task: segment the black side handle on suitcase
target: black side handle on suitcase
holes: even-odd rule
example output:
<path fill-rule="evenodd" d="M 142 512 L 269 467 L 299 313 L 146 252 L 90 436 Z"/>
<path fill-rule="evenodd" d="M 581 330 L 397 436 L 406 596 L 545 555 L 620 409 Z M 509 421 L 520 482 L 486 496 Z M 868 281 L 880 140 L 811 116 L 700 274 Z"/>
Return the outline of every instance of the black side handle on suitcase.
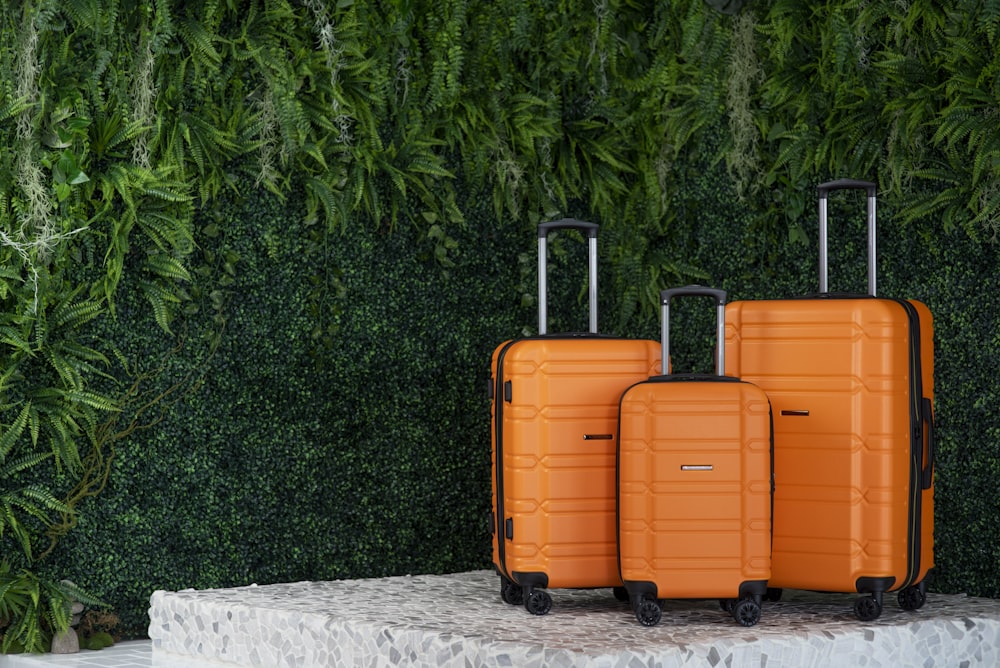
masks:
<path fill-rule="evenodd" d="M 547 333 L 547 238 L 550 231 L 558 229 L 575 229 L 584 233 L 588 238 L 588 244 L 589 266 L 588 270 L 589 282 L 588 294 L 589 308 L 589 331 L 593 334 L 597 334 L 597 233 L 599 226 L 595 223 L 588 222 L 567 218 L 559 220 L 538 224 L 538 280 L 539 336 Z"/>
<path fill-rule="evenodd" d="M 840 190 L 858 189 L 865 190 L 867 194 L 867 213 L 868 293 L 872 296 L 876 296 L 876 184 L 872 182 L 853 179 L 842 179 L 820 184 L 817 188 L 819 199 L 819 293 L 825 293 L 829 292 L 828 279 L 828 247 L 827 212 L 828 196 L 831 191 Z"/>
<path fill-rule="evenodd" d="M 934 425 L 933 409 L 931 400 L 926 397 L 922 399 L 922 410 L 923 416 L 926 421 L 927 449 L 927 459 L 921 472 L 921 485 L 923 489 L 930 489 L 932 485 L 935 460 Z"/>
<path fill-rule="evenodd" d="M 669 305 L 672 298 L 683 296 L 695 296 L 710 297 L 714 299 L 717 307 L 717 333 L 716 372 L 718 376 L 724 376 L 725 306 L 727 293 L 723 290 L 696 285 L 690 285 L 677 288 L 672 288 L 661 291 L 662 322 L 661 347 L 661 369 L 668 369 L 669 349 Z"/>

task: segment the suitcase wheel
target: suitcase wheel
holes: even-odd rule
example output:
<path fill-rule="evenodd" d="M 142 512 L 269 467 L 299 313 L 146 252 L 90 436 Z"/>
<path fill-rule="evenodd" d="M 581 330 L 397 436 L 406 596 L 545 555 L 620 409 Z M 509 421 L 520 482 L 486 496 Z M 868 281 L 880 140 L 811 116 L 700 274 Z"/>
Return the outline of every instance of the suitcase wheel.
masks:
<path fill-rule="evenodd" d="M 900 607 L 905 610 L 912 611 L 920 608 L 926 603 L 926 595 L 918 586 L 909 586 L 899 591 L 897 599 Z"/>
<path fill-rule="evenodd" d="M 768 587 L 764 596 L 764 600 L 772 602 L 777 602 L 781 599 L 783 591 L 781 588 L 772 588 Z"/>
<path fill-rule="evenodd" d="M 662 615 L 662 610 L 659 604 L 656 600 L 644 599 L 640 599 L 635 608 L 635 615 L 640 624 L 644 626 L 651 627 L 656 625 L 660 622 Z"/>
<path fill-rule="evenodd" d="M 736 599 L 719 599 L 719 603 L 720 609 L 728 614 L 732 614 L 734 610 L 736 603 Z"/>
<path fill-rule="evenodd" d="M 524 601 L 522 588 L 501 575 L 501 581 L 500 594 L 503 601 L 508 604 L 513 605 L 522 605 Z"/>
<path fill-rule="evenodd" d="M 759 622 L 761 614 L 761 606 L 756 600 L 749 598 L 744 598 L 736 602 L 732 610 L 732 616 L 739 624 L 745 627 L 753 626 Z"/>
<path fill-rule="evenodd" d="M 625 587 L 617 586 L 613 588 L 613 594 L 616 600 L 623 602 L 629 602 L 630 598 L 627 590 Z"/>
<path fill-rule="evenodd" d="M 542 590 L 531 590 L 524 599 L 524 605 L 527 611 L 534 615 L 544 615 L 548 613 L 552 606 L 552 600 L 550 595 L 546 592 Z"/>
<path fill-rule="evenodd" d="M 882 611 L 882 605 L 874 596 L 870 597 L 866 596 L 855 599 L 854 606 L 854 611 L 857 618 L 862 621 L 871 621 L 877 619 L 880 615 Z"/>

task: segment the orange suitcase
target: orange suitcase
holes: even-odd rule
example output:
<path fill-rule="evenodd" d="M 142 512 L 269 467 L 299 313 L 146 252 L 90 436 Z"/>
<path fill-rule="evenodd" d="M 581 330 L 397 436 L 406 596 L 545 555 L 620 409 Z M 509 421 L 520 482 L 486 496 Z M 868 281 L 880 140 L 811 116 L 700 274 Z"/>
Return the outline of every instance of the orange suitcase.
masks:
<path fill-rule="evenodd" d="M 621 397 L 618 439 L 618 514 L 620 574 L 639 623 L 652 627 L 661 620 L 663 598 L 717 598 L 741 625 L 752 626 L 759 620 L 761 599 L 766 592 L 771 571 L 772 442 L 770 406 L 765 392 L 751 383 L 720 375 L 724 365 L 723 331 L 725 291 L 695 286 L 662 291 L 663 332 L 662 353 L 666 361 L 669 348 L 669 306 L 671 298 L 684 295 L 711 296 L 717 303 L 718 319 L 717 375 L 675 374 L 656 376 L 632 386 Z"/>
<path fill-rule="evenodd" d="M 875 183 L 842 179 L 819 186 L 820 255 L 820 294 L 811 298 L 732 302 L 727 307 L 726 372 L 757 384 L 768 393 L 774 413 L 775 465 L 774 530 L 771 587 L 865 594 L 854 601 L 857 618 L 868 621 L 881 615 L 884 592 L 898 591 L 898 603 L 905 609 L 918 609 L 925 601 L 927 575 L 933 566 L 933 331 L 930 310 L 921 302 L 875 297 Z M 861 188 L 867 192 L 869 295 L 844 295 L 827 292 L 827 202 L 830 191 Z"/>
<path fill-rule="evenodd" d="M 523 604 L 531 614 L 546 615 L 553 601 L 544 588 L 619 588 L 615 595 L 624 596 L 618 572 L 615 527 L 615 435 L 619 397 L 626 387 L 659 371 L 660 347 L 659 342 L 597 335 L 597 224 L 567 219 L 539 225 L 539 336 L 504 342 L 493 353 L 491 367 L 492 438 L 492 505 L 490 522 L 494 565 L 501 579 L 501 597 L 509 604 Z M 546 240 L 550 230 L 573 227 L 588 236 L 590 332 L 585 334 L 546 334 Z"/>

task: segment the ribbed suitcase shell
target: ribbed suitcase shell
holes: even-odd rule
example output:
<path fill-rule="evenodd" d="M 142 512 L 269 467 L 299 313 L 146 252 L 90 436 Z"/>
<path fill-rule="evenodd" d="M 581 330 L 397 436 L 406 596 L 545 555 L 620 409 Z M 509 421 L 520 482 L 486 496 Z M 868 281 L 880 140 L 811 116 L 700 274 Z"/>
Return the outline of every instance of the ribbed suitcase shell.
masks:
<path fill-rule="evenodd" d="M 854 601 L 856 617 L 868 622 L 881 614 L 883 592 L 898 590 L 900 607 L 913 610 L 925 602 L 926 578 L 933 565 L 933 470 L 934 466 L 933 403 L 933 325 L 930 310 L 920 302 L 876 297 L 876 183 L 842 178 L 819 185 L 819 294 L 811 298 L 731 303 L 727 306 L 726 370 L 762 386 L 771 399 L 774 416 L 775 499 L 772 586 L 870 594 Z M 865 189 L 867 197 L 868 296 L 829 293 L 827 211 L 831 191 Z"/>
<path fill-rule="evenodd" d="M 586 335 L 578 336 L 543 336 L 507 342 L 496 349 L 492 357 L 493 399 L 493 527 L 493 562 L 499 573 L 523 587 L 580 588 L 612 587 L 622 584 L 618 575 L 615 520 L 615 442 L 618 402 L 623 391 L 632 384 L 660 372 L 660 345 L 653 341 Z"/>
<path fill-rule="evenodd" d="M 738 598 L 744 594 L 764 595 L 771 572 L 771 424 L 768 398 L 759 387 L 733 379 L 706 377 L 702 380 L 679 380 L 669 375 L 632 386 L 622 397 L 620 411 L 618 508 L 621 576 L 631 596 L 642 594 L 650 598 Z"/>
<path fill-rule="evenodd" d="M 927 450 L 929 424 L 924 424 L 933 398 L 933 355 L 931 314 L 922 303 L 869 297 L 731 302 L 726 306 L 726 372 L 758 385 L 767 392 L 773 408 L 775 484 L 771 586 L 841 592 L 888 592 L 922 582 L 933 565 L 933 500 L 931 455 Z"/>

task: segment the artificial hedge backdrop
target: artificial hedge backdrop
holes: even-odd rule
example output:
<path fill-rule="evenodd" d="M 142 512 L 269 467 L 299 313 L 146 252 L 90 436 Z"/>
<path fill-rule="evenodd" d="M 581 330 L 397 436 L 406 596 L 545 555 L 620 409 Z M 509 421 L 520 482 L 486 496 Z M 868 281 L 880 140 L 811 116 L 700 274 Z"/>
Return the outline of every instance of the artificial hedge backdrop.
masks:
<path fill-rule="evenodd" d="M 309 308 L 308 235 L 269 194 L 258 194 L 226 206 L 224 249 L 240 256 L 227 304 L 228 324 L 216 355 L 204 365 L 204 385 L 177 405 L 161 424 L 120 444 L 107 490 L 82 513 L 79 527 L 64 539 L 52 565 L 112 603 L 132 633 L 143 634 L 148 596 L 154 590 L 489 568 L 489 544 L 484 522 L 489 502 L 488 360 L 495 344 L 535 327 L 534 282 L 536 235 L 522 226 L 500 224 L 472 198 L 455 265 L 446 270 L 418 256 L 419 242 L 405 230 L 390 235 L 362 225 L 337 238 L 320 261 L 337 266 L 342 291 L 334 346 L 317 348 L 308 335 L 315 322 Z M 883 210 L 881 232 L 880 293 L 924 299 L 936 317 L 937 473 L 937 573 L 932 590 L 999 597 L 998 549 L 996 477 L 1000 470 L 996 373 L 1000 371 L 995 324 L 1000 316 L 996 250 L 956 230 L 923 236 L 905 233 Z M 677 246 L 733 299 L 772 298 L 816 291 L 816 243 L 784 242 L 754 233 L 718 170 L 693 177 L 683 205 L 699 211 L 690 237 L 661 241 Z M 581 239 L 558 239 L 551 268 L 554 332 L 585 329 Z M 863 200 L 855 197 L 852 206 L 832 208 L 832 230 L 831 285 L 864 291 Z M 711 313 L 679 304 L 674 310 L 675 363 L 704 371 L 710 367 Z M 118 321 L 123 342 L 146 355 L 155 324 L 141 307 Z M 635 322 L 624 334 L 656 339 L 659 323 L 652 316 Z M 602 291 L 601 313 L 613 314 L 620 301 L 611 290 Z M 608 258 L 602 254 L 602 282 L 609 283 Z"/>
<path fill-rule="evenodd" d="M 0 6 L 5 49 L 0 51 L 0 136 L 13 150 L 0 154 L 0 356 L 0 530 L 5 559 L 54 579 L 69 578 L 112 606 L 126 636 L 143 636 L 151 591 L 488 568 L 489 422 L 486 382 L 492 348 L 536 327 L 536 222 L 569 215 L 601 223 L 601 331 L 657 339 L 658 289 L 696 281 L 726 288 L 732 299 L 781 297 L 816 291 L 815 184 L 836 176 L 880 181 L 880 295 L 922 298 L 936 315 L 937 564 L 932 590 L 1000 597 L 998 366 L 1000 350 L 996 231 L 1000 205 L 995 37 L 1000 21 L 995 2 L 881 3 L 781 1 L 725 4 L 723 15 L 704 2 L 463 0 L 397 2 L 240 0 L 203 2 L 54 1 Z M 563 232 L 551 243 L 550 331 L 585 330 L 583 241 Z M 845 193 L 832 209 L 831 287 L 864 291 L 863 202 Z M 674 360 L 682 368 L 708 370 L 712 313 L 684 303 L 675 309 Z"/>

